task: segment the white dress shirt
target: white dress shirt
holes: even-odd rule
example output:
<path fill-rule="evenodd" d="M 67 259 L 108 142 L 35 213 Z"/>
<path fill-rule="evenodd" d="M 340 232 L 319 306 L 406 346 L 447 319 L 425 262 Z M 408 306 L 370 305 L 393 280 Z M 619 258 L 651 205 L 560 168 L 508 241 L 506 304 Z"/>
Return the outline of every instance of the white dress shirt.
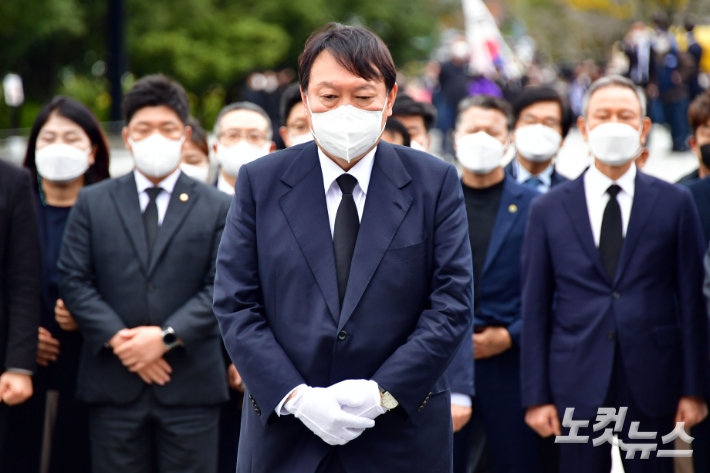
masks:
<path fill-rule="evenodd" d="M 319 147 L 318 152 L 322 173 L 331 233 L 333 236 L 336 216 L 342 197 L 342 192 L 336 181 L 342 174 L 349 174 L 356 178 L 357 183 L 353 191 L 353 198 L 357 208 L 359 218 L 361 222 L 376 150 L 376 146 L 347 172 L 325 155 Z"/>
<path fill-rule="evenodd" d="M 606 206 L 609 201 L 610 197 L 607 191 L 610 186 L 614 184 L 618 185 L 621 189 L 617 196 L 617 200 L 620 207 L 622 219 L 622 233 L 625 238 L 627 232 L 633 201 L 635 189 L 635 180 L 637 172 L 637 167 L 633 163 L 628 171 L 616 181 L 613 181 L 596 168 L 595 164 L 592 164 L 584 176 L 584 185 L 587 207 L 595 244 L 598 248 L 599 245 L 603 216 Z"/>
<path fill-rule="evenodd" d="M 217 189 L 222 192 L 228 195 L 234 195 L 236 189 L 230 184 L 227 181 L 224 177 L 220 171 L 218 176 L 217 185 Z"/>
<path fill-rule="evenodd" d="M 144 212 L 149 203 L 150 199 L 146 189 L 154 187 L 159 187 L 163 189 L 156 198 L 156 204 L 158 212 L 158 224 L 162 225 L 170 200 L 173 191 L 181 171 L 179 168 L 167 176 L 155 186 L 149 179 L 138 171 L 134 169 L 134 173 L 140 204 L 141 212 Z"/>
<path fill-rule="evenodd" d="M 550 165 L 537 175 L 534 175 L 528 171 L 525 167 L 520 164 L 519 160 L 516 157 L 513 164 L 516 168 L 516 181 L 521 184 L 523 184 L 530 179 L 534 177 L 540 180 L 541 184 L 536 187 L 539 192 L 544 193 L 548 192 L 551 187 L 551 177 L 554 171 L 554 161 L 550 163 Z"/>
<path fill-rule="evenodd" d="M 361 222 L 364 209 L 365 202 L 375 155 L 377 147 L 373 149 L 352 167 L 349 171 L 345 171 L 322 152 L 318 146 L 318 154 L 323 177 L 324 187 L 331 234 L 332 237 L 334 233 L 334 226 L 338 208 L 342 199 L 342 191 L 335 180 L 344 174 L 349 174 L 356 178 L 357 183 L 353 191 L 353 198 L 355 202 L 359 219 Z M 288 415 L 291 413 L 284 408 L 284 404 L 293 391 L 300 387 L 299 385 L 287 394 L 275 408 L 277 415 Z"/>

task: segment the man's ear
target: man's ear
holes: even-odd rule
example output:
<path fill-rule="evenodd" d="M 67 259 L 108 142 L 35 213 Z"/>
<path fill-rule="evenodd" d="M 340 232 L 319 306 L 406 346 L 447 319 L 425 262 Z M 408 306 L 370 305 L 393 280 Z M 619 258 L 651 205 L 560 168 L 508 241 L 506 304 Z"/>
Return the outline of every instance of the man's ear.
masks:
<path fill-rule="evenodd" d="M 649 117 L 644 117 L 642 124 L 641 137 L 641 144 L 645 145 L 652 126 L 652 123 Z"/>
<path fill-rule="evenodd" d="M 269 152 L 272 153 L 275 151 L 276 151 L 276 143 L 273 141 L 271 141 L 270 150 Z"/>
<path fill-rule="evenodd" d="M 128 140 L 128 127 L 123 127 L 121 134 L 124 144 L 125 148 L 128 150 L 132 153 L 132 149 L 130 144 Z"/>
<path fill-rule="evenodd" d="M 577 126 L 581 133 L 584 140 L 585 141 L 589 140 L 588 139 L 588 135 L 586 125 L 586 121 L 584 117 L 580 116 L 577 119 Z"/>
<path fill-rule="evenodd" d="M 216 155 L 217 153 L 217 143 L 215 142 L 213 143 L 212 144 L 212 149 L 214 154 Z"/>
<path fill-rule="evenodd" d="M 697 155 L 699 155 L 699 150 L 697 142 L 694 135 L 689 138 L 689 145 L 692 151 Z"/>
<path fill-rule="evenodd" d="M 183 142 L 183 146 L 187 143 L 189 143 L 191 139 L 192 132 L 192 128 L 190 126 L 186 126 L 185 129 L 185 138 Z"/>
<path fill-rule="evenodd" d="M 287 129 L 284 125 L 279 128 L 279 134 L 283 141 L 287 148 L 291 145 L 288 134 Z"/>

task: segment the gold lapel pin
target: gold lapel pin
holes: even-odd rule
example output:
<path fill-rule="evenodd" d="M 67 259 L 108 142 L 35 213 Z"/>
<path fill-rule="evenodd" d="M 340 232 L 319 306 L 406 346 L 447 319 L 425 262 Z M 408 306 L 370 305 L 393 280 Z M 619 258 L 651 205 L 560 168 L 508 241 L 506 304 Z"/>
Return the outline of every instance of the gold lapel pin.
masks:
<path fill-rule="evenodd" d="M 184 193 L 181 193 L 179 197 L 180 201 L 185 202 L 187 202 L 189 198 L 188 194 Z"/>
<path fill-rule="evenodd" d="M 518 209 L 516 205 L 515 204 L 511 204 L 508 208 L 509 212 L 512 213 L 516 213 Z"/>

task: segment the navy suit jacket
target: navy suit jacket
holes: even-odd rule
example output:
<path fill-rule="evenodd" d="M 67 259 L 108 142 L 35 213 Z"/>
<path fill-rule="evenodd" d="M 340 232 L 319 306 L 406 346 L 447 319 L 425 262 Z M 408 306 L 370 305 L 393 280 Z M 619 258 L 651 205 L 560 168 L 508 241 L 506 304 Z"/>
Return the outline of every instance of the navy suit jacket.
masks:
<path fill-rule="evenodd" d="M 583 175 L 536 199 L 531 206 L 522 259 L 523 282 L 522 335 L 522 394 L 524 406 L 555 403 L 561 416 L 565 407 L 576 407 L 575 417 L 592 417 L 605 400 L 611 376 L 616 346 L 620 348 L 629 385 L 639 407 L 649 416 L 674 415 L 680 396 L 704 396 L 708 349 L 707 320 L 702 292 L 704 244 L 698 216 L 689 191 L 638 172 L 632 209 L 615 280 L 609 281 L 594 241 L 586 204 Z"/>
<path fill-rule="evenodd" d="M 241 167 L 217 258 L 214 309 L 228 350 L 247 387 L 237 472 L 313 472 L 331 448 L 338 448 L 341 461 L 349 471 L 447 472 L 451 471 L 452 435 L 449 387 L 445 372 L 471 325 L 472 264 L 463 197 L 455 167 L 424 153 L 381 141 L 376 153 L 343 306 L 339 306 L 334 254 L 320 164 L 314 141 L 266 156 Z M 373 379 L 393 395 L 402 406 L 377 418 L 376 426 L 342 447 L 330 447 L 293 416 L 276 417 L 273 409 L 294 388 L 302 383 L 316 387 L 326 387 L 347 379 Z"/>
<path fill-rule="evenodd" d="M 707 246 L 710 241 L 710 176 L 687 184 L 695 202 L 699 214 L 704 237 L 704 241 Z"/>
<path fill-rule="evenodd" d="M 478 313 L 474 313 L 474 326 L 501 326 L 506 327 L 516 345 L 520 345 L 521 319 L 521 294 L 520 259 L 528 213 L 531 201 L 541 194 L 528 187 L 518 184 L 513 177 L 506 175 L 503 190 L 478 289 L 480 294 Z M 463 343 L 448 371 L 452 392 L 471 394 L 468 381 L 473 375 L 473 345 Z"/>
<path fill-rule="evenodd" d="M 570 180 L 568 178 L 558 173 L 556 169 L 553 169 L 551 176 L 551 188 Z M 517 179 L 517 172 L 516 168 L 514 164 L 518 157 L 515 157 L 505 168 L 506 173 L 515 179 Z"/>

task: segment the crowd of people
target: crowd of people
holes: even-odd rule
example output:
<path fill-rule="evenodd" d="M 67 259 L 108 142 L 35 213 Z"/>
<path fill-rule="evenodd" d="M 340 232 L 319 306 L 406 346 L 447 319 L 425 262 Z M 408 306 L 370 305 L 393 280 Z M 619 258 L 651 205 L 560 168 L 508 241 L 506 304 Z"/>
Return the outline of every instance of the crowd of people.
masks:
<path fill-rule="evenodd" d="M 626 76 L 607 75 L 587 84 L 576 113 L 568 95 L 549 85 L 527 85 L 507 99 L 492 80 L 465 76 L 466 49 L 454 45 L 452 63 L 441 67 L 439 107 L 398 91 L 396 68 L 385 44 L 369 30 L 335 24 L 313 33 L 299 59 L 298 82 L 282 88 L 277 116 L 250 100 L 232 103 L 220 110 L 211 138 L 189 112 L 188 96 L 180 84 L 160 74 L 143 77 L 125 94 L 123 139 L 135 162 L 134 172 L 111 180 L 107 139 L 93 113 L 74 99 L 56 96 L 39 112 L 32 128 L 23 169 L 0 162 L 0 472 L 265 472 L 342 473 L 388 471 L 479 473 L 609 472 L 612 444 L 619 445 L 626 472 L 672 472 L 675 439 L 692 440 L 694 471 L 710 471 L 708 302 L 710 289 L 710 93 L 668 94 L 649 71 L 655 59 L 642 51 L 638 24 L 627 39 L 629 57 L 638 59 Z M 667 119 L 684 121 L 683 141 L 698 157 L 698 171 L 674 185 L 643 174 L 652 110 L 647 96 L 662 99 Z M 583 175 L 570 181 L 555 169 L 555 158 L 571 128 L 577 125 L 594 159 Z M 449 130 L 457 167 L 428 153 L 436 125 Z M 683 91 L 694 84 L 685 74 Z"/>

